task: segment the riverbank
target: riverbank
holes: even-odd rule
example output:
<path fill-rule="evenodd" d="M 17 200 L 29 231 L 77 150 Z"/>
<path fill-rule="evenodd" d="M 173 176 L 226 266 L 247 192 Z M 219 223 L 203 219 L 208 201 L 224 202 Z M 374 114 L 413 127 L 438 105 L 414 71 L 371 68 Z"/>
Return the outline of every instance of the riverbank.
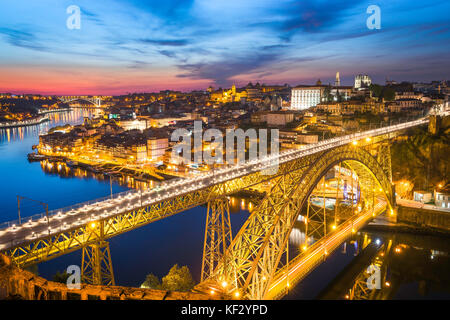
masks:
<path fill-rule="evenodd" d="M 387 232 L 402 233 L 420 235 L 429 236 L 450 237 L 450 231 L 429 226 L 420 225 L 422 226 L 411 223 L 404 222 L 390 223 L 375 221 L 373 221 L 363 228 L 364 231 L 377 232 Z"/>
<path fill-rule="evenodd" d="M 49 121 L 49 118 L 46 116 L 38 116 L 38 117 L 31 119 L 22 121 L 6 122 L 0 123 L 0 129 L 12 128 L 29 126 L 36 125 Z"/>
<path fill-rule="evenodd" d="M 63 112 L 70 112 L 71 110 L 71 108 L 60 108 L 58 109 L 54 109 L 50 110 L 42 109 L 38 110 L 38 114 L 47 114 Z"/>
<path fill-rule="evenodd" d="M 79 168 L 95 174 L 102 174 L 108 177 L 115 178 L 125 178 L 130 177 L 137 181 L 140 181 L 146 183 L 150 183 L 153 181 L 162 181 L 176 178 L 176 176 L 172 176 L 165 173 L 157 172 L 156 170 L 152 171 L 132 168 L 125 166 L 112 163 L 92 163 L 88 161 L 84 161 L 81 159 L 74 160 L 61 156 L 53 156 L 37 153 L 31 153 L 26 156 L 30 162 L 35 161 L 46 161 L 52 163 L 64 163 L 67 167 L 74 168 Z"/>

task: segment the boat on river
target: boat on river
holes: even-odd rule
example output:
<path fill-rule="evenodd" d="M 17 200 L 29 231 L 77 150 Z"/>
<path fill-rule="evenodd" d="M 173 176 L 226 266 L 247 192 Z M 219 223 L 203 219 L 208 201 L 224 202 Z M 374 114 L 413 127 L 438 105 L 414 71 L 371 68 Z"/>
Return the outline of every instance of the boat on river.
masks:
<path fill-rule="evenodd" d="M 45 160 L 46 158 L 46 156 L 41 154 L 35 153 L 29 153 L 27 156 L 28 160 L 31 161 L 38 161 Z"/>

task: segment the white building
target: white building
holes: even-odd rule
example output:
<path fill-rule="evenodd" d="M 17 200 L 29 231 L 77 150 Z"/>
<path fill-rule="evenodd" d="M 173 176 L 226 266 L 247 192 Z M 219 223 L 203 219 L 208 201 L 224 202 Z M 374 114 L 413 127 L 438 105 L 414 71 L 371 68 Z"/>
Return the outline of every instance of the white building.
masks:
<path fill-rule="evenodd" d="M 439 192 L 435 191 L 435 196 L 434 194 L 435 201 L 435 205 L 438 207 L 442 208 L 446 208 L 450 209 L 450 194 L 442 193 L 444 192 Z"/>
<path fill-rule="evenodd" d="M 371 84 L 371 78 L 367 75 L 360 75 L 362 74 L 355 76 L 354 87 L 355 89 L 366 88 L 370 86 Z"/>
<path fill-rule="evenodd" d="M 294 87 L 291 91 L 291 110 L 302 110 L 310 108 L 315 106 L 322 101 L 323 93 L 325 86 L 300 86 Z"/>
<path fill-rule="evenodd" d="M 121 120 L 119 123 L 120 126 L 126 130 L 136 130 L 134 129 L 142 130 L 146 129 L 149 127 L 149 123 L 144 119 L 134 119 L 130 120 Z"/>
<path fill-rule="evenodd" d="M 432 198 L 432 194 L 431 192 L 423 191 L 414 191 L 413 195 L 414 201 L 416 201 L 424 203 L 430 202 Z"/>

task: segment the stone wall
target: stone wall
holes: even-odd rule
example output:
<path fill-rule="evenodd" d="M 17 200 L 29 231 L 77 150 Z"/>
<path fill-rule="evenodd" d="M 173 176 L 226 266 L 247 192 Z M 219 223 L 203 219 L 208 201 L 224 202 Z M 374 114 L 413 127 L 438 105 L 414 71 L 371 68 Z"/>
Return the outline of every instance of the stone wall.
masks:
<path fill-rule="evenodd" d="M 399 223 L 407 223 L 416 225 L 422 227 L 426 227 L 450 232 L 450 212 L 434 210 L 429 210 L 421 208 L 415 208 L 402 206 L 398 206 L 398 214 L 397 218 Z"/>
<path fill-rule="evenodd" d="M 82 284 L 80 289 L 69 289 L 65 284 L 49 281 L 28 271 L 20 269 L 12 265 L 8 257 L 0 254 L 0 300 L 6 299 L 45 300 L 194 300 L 221 299 L 218 295 L 214 297 L 201 292 L 174 292 L 163 290 L 144 289 L 138 288 L 115 286 L 101 286 Z"/>

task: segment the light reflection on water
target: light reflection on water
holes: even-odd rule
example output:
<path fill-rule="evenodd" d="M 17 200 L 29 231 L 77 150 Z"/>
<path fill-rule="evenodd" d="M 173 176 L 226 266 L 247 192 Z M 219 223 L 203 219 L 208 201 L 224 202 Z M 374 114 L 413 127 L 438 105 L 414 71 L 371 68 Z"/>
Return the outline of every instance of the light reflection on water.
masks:
<path fill-rule="evenodd" d="M 353 273 L 349 268 L 353 262 L 359 261 L 359 254 L 364 252 L 363 247 L 364 239 L 371 239 L 372 243 L 379 243 L 380 247 L 391 242 L 391 249 L 379 255 L 381 259 L 381 267 L 386 269 L 386 277 L 382 283 L 382 287 L 377 293 L 375 297 L 385 299 L 450 299 L 450 254 L 450 242 L 448 238 L 440 236 L 431 236 L 389 232 L 365 230 L 359 233 L 344 243 L 337 249 L 330 256 L 299 284 L 292 288 L 285 299 L 313 299 L 326 296 L 327 299 L 346 299 L 346 294 L 355 283 L 346 279 Z M 297 248 L 304 240 L 304 232 L 297 228 L 292 231 L 290 238 L 290 254 L 294 255 L 301 251 Z M 366 269 L 373 261 L 363 259 L 358 272 L 364 273 Z M 329 287 L 330 283 L 344 280 L 341 287 Z M 371 258 L 376 258 L 374 254 Z"/>
<path fill-rule="evenodd" d="M 83 119 L 86 117 L 91 117 L 93 114 L 91 110 L 85 109 L 81 109 L 77 108 L 69 112 L 53 113 L 48 114 L 49 118 L 49 121 L 36 125 L 22 127 L 12 128 L 0 129 L 0 143 L 7 142 L 22 141 L 26 138 L 38 137 L 40 133 L 43 134 L 47 133 L 49 129 L 55 126 L 63 125 L 69 123 L 75 125 L 83 123 Z"/>
<path fill-rule="evenodd" d="M 113 183 L 131 189 L 138 189 L 145 190 L 154 187 L 156 184 L 156 182 L 151 180 L 149 181 L 144 181 L 136 179 L 132 176 L 127 175 L 123 175 L 111 177 L 103 173 L 95 172 L 85 169 L 78 167 L 69 167 L 65 162 L 59 161 L 54 161 L 42 160 L 40 163 L 42 171 L 47 175 L 52 176 L 58 176 L 61 178 L 65 178 L 92 179 L 100 182 L 107 183 Z"/>

